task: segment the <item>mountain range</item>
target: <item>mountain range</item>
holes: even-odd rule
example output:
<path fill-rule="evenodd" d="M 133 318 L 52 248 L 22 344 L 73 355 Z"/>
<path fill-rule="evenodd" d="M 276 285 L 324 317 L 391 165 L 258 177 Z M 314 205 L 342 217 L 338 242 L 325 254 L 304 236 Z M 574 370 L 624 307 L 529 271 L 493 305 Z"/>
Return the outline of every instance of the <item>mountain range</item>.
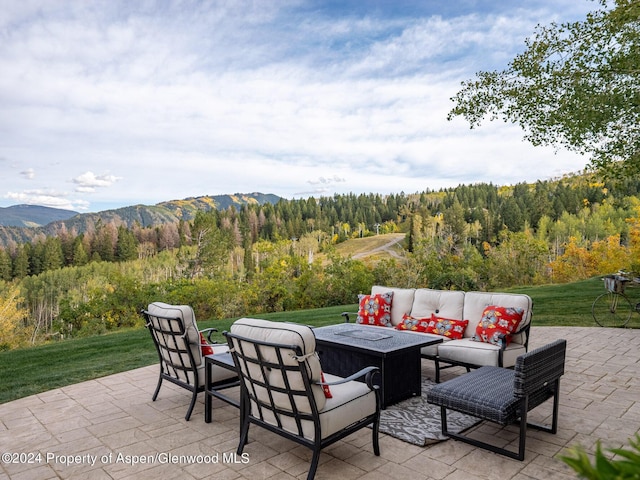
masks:
<path fill-rule="evenodd" d="M 54 235 L 63 228 L 80 234 L 100 221 L 104 223 L 113 222 L 130 228 L 136 224 L 146 227 L 183 220 L 188 221 L 194 218 L 197 211 L 214 209 L 223 210 L 233 206 L 237 208 L 249 204 L 277 203 L 282 198 L 276 195 L 253 192 L 255 193 L 192 197 L 184 199 L 168 201 L 153 205 L 138 205 L 92 213 L 80 213 L 73 211 L 33 205 L 19 205 L 0 208 L 0 248 L 15 243 L 23 243 L 32 241 L 39 236 Z"/>
<path fill-rule="evenodd" d="M 24 204 L 20 205 L 16 205 L 4 208 L 0 207 L 0 226 L 25 227 L 39 227 L 58 220 L 66 220 L 78 214 L 78 212 L 63 209 L 59 209 L 35 205 L 29 205 Z"/>

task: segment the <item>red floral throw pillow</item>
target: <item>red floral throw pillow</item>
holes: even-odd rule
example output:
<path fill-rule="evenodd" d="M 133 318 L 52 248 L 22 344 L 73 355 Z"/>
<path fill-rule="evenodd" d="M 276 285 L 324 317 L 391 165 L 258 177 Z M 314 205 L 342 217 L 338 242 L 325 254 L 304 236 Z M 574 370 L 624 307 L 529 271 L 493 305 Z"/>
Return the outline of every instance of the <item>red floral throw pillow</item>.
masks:
<path fill-rule="evenodd" d="M 404 314 L 402 322 L 398 324 L 395 328 L 399 330 L 413 331 L 420 332 L 427 332 L 429 327 L 430 318 L 416 318 L 411 316 L 407 314 Z"/>
<path fill-rule="evenodd" d="M 204 356 L 209 355 L 213 355 L 214 353 L 213 347 L 208 344 L 202 332 L 200 332 L 201 349 L 203 357 Z"/>
<path fill-rule="evenodd" d="M 328 385 L 322 385 L 323 391 L 326 399 L 327 398 L 333 398 L 332 395 L 332 394 Z M 321 382 L 324 383 L 325 381 L 324 373 L 321 370 Z"/>
<path fill-rule="evenodd" d="M 432 315 L 427 332 L 443 336 L 452 339 L 459 339 L 463 338 L 464 333 L 469 321 L 465 320 L 450 319 L 439 317 L 432 313 Z"/>
<path fill-rule="evenodd" d="M 519 308 L 492 306 L 488 306 L 484 311 L 481 319 L 476 328 L 476 333 L 470 338 L 475 341 L 489 343 L 505 348 L 511 342 L 511 334 L 516 332 L 524 314 L 524 309 Z"/>
<path fill-rule="evenodd" d="M 358 295 L 359 303 L 359 309 L 356 322 L 359 324 L 392 327 L 391 316 L 391 307 L 393 296 L 393 292 L 387 292 L 382 294 L 367 295 L 361 294 Z"/>

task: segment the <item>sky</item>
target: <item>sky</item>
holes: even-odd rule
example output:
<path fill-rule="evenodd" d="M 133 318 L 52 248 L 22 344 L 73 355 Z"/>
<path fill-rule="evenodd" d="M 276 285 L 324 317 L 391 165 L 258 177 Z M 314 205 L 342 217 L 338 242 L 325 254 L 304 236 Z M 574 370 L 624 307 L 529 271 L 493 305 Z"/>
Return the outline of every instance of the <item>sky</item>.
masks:
<path fill-rule="evenodd" d="M 450 99 L 477 71 L 503 70 L 540 24 L 581 20 L 599 5 L 589 0 L 148 0 L 0 0 L 0 207 L 29 204 L 87 212 L 208 195 L 261 192 L 292 199 L 355 193 L 412 193 L 478 183 L 505 185 L 551 179 L 583 169 L 589 160 L 575 153 L 528 145 L 519 126 L 494 120 L 472 130 L 463 118 L 446 119 L 453 105 Z"/>

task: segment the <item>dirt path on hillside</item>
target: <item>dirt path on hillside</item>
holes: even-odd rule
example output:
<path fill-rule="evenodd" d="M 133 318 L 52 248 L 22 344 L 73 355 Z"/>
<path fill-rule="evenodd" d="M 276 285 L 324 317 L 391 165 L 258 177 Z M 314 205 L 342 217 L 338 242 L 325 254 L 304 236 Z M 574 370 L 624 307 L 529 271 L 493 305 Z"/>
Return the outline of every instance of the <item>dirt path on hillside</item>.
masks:
<path fill-rule="evenodd" d="M 403 257 L 395 250 L 392 247 L 405 239 L 405 234 L 393 234 L 393 238 L 385 244 L 368 251 L 355 254 L 352 258 L 360 258 L 364 257 L 380 252 L 384 251 L 393 257 L 401 259 Z"/>

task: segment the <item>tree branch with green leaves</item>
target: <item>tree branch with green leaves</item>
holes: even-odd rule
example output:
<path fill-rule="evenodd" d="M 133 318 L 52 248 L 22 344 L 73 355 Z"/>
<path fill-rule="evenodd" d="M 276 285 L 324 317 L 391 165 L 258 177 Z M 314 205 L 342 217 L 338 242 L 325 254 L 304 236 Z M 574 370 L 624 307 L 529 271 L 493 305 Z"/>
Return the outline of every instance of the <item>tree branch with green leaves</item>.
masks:
<path fill-rule="evenodd" d="M 584 21 L 536 27 L 534 35 L 525 41 L 525 51 L 514 58 L 503 71 L 478 72 L 475 79 L 462 82 L 462 89 L 451 99 L 455 105 L 448 115 L 449 121 L 458 115 L 464 117 L 473 129 L 486 119 L 495 120 L 500 119 L 520 125 L 524 131 L 524 138 L 534 145 L 550 145 L 590 156 L 590 167 L 603 173 L 606 177 L 615 178 L 640 174 L 640 0 L 616 0 L 611 7 L 610 1 L 600 0 L 601 8 L 588 14 Z"/>

